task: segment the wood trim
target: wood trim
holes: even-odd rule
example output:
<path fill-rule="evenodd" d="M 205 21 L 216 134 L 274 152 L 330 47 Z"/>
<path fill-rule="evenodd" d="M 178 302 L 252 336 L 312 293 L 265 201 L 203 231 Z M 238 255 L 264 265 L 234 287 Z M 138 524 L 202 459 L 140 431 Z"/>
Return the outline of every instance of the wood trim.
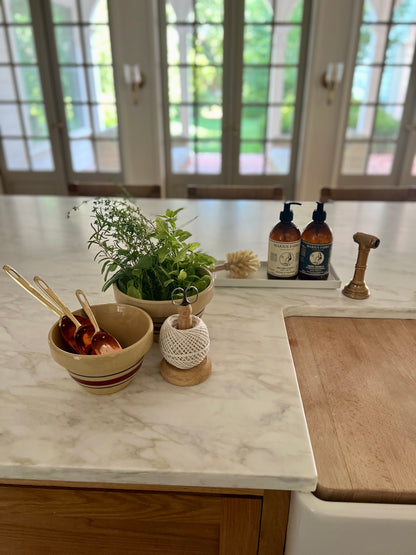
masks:
<path fill-rule="evenodd" d="M 98 184 L 88 184 L 72 183 L 68 185 L 68 192 L 70 196 L 116 197 L 128 195 L 134 197 L 157 198 L 161 198 L 161 189 L 160 185 L 126 185 Z"/>
<path fill-rule="evenodd" d="M 212 487 L 177 486 L 167 485 L 153 485 L 126 483 L 86 482 L 76 482 L 52 480 L 9 479 L 0 478 L 0 485 L 31 486 L 39 487 L 60 488 L 58 487 L 79 489 L 80 488 L 110 490 L 152 491 L 155 492 L 176 492 L 225 495 L 243 496 L 250 497 L 263 496 L 265 490 L 261 489 L 228 488 Z"/>
<path fill-rule="evenodd" d="M 320 192 L 320 201 L 325 202 L 329 200 L 339 200 L 378 201 L 416 201 L 416 188 L 364 188 L 360 189 L 328 188 L 322 188 Z"/>
<path fill-rule="evenodd" d="M 261 525 L 259 542 L 258 555 L 272 555 L 283 554 L 284 550 L 290 501 L 290 491 L 277 491 L 265 490 L 263 497 L 263 504 Z"/>
<path fill-rule="evenodd" d="M 256 185 L 250 186 L 239 186 L 229 185 L 225 186 L 207 185 L 188 185 L 187 188 L 188 198 L 201 199 L 246 199 L 269 200 L 284 200 L 283 190 L 281 187 L 267 186 L 260 186 Z"/>

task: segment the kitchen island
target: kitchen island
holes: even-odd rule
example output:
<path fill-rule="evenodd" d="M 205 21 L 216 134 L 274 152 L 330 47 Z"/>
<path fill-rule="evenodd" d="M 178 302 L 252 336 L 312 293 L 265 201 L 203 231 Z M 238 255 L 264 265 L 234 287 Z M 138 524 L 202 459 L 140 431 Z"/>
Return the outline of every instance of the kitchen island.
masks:
<path fill-rule="evenodd" d="M 379 236 L 381 247 L 370 253 L 366 278 L 372 296 L 362 302 L 344 297 L 340 288 L 311 289 L 307 286 L 281 289 L 217 287 L 204 316 L 211 338 L 212 375 L 206 382 L 191 388 L 178 388 L 165 382 L 159 373 L 160 353 L 157 343 L 146 356 L 141 370 L 127 388 L 111 396 L 94 396 L 81 389 L 50 357 L 46 334 L 56 318 L 2 272 L 0 306 L 1 421 L 3 425 L 0 443 L 0 481 L 4 486 L 1 513 L 7 515 L 7 506 L 25 505 L 29 493 L 35 491 L 32 514 L 38 506 L 61 506 L 63 490 L 71 508 L 60 518 L 65 519 L 75 506 L 96 507 L 111 521 L 111 511 L 104 501 L 114 496 L 114 506 L 135 512 L 128 495 L 144 495 L 143 503 L 148 505 L 151 494 L 156 507 L 169 504 L 174 494 L 182 512 L 191 498 L 196 504 L 196 512 L 210 509 L 211 514 L 195 522 L 214 525 L 214 514 L 222 513 L 221 543 L 226 546 L 226 530 L 232 529 L 234 550 L 223 553 L 251 553 L 238 546 L 238 539 L 253 523 L 256 533 L 249 539 L 255 545 L 260 535 L 259 553 L 272 553 L 283 535 L 273 523 L 279 522 L 284 530 L 289 491 L 308 492 L 315 490 L 317 479 L 315 465 L 284 322 L 285 315 L 327 315 L 415 317 L 416 303 L 414 240 L 416 233 L 416 203 L 342 202 L 326 205 L 327 221 L 334 233 L 332 263 L 343 285 L 352 278 L 358 250 L 351 237 L 357 230 Z M 89 208 L 87 204 L 69 218 L 65 216 L 78 199 L 61 197 L 1 196 L 0 201 L 1 262 L 15 268 L 28 279 L 40 274 L 71 309 L 78 308 L 74 291 L 81 287 L 91 303 L 113 302 L 112 292 L 102 293 L 100 269 L 85 245 L 90 234 Z M 249 248 L 266 260 L 268 233 L 277 221 L 282 204 L 274 201 L 158 200 L 140 199 L 139 204 L 146 215 L 153 216 L 169 208 L 184 207 L 180 223 L 190 221 L 187 228 L 205 252 L 223 260 L 227 252 Z M 301 229 L 309 223 L 315 203 L 305 203 L 294 210 L 294 221 Z M 204 534 L 193 520 L 194 537 Z M 162 522 L 178 522 L 163 515 Z M 79 533 L 92 534 L 87 525 Z M 213 538 L 208 541 L 215 553 Z M 77 519 L 68 521 L 77 527 Z"/>

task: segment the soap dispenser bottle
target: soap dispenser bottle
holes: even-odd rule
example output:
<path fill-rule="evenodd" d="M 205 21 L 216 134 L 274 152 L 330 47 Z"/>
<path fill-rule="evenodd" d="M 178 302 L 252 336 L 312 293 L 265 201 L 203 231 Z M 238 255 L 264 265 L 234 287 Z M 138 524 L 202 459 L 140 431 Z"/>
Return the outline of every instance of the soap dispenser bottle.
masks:
<path fill-rule="evenodd" d="M 269 235 L 267 274 L 268 279 L 296 279 L 298 272 L 300 244 L 301 233 L 297 226 L 292 222 L 293 218 L 293 212 L 289 209 L 292 204 L 302 204 L 298 202 L 285 202 L 283 211 L 280 214 L 280 221 L 274 226 Z"/>
<path fill-rule="evenodd" d="M 301 241 L 299 268 L 299 279 L 308 280 L 327 280 L 329 275 L 329 265 L 333 239 L 332 231 L 329 226 L 325 223 L 327 213 L 323 210 L 324 202 L 317 202 L 317 208 L 313 213 L 313 221 L 307 225 L 302 234 Z"/>

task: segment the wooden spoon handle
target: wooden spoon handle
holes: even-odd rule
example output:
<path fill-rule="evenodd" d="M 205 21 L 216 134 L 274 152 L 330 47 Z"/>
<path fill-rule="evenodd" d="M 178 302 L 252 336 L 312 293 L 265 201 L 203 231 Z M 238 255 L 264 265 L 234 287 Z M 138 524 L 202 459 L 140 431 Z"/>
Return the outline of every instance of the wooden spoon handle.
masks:
<path fill-rule="evenodd" d="M 24 289 L 45 306 L 61 318 L 65 314 L 54 305 L 38 291 L 26 280 L 13 268 L 7 265 L 4 265 L 3 268 L 6 273 Z"/>
<path fill-rule="evenodd" d="M 65 306 L 61 300 L 56 294 L 48 285 L 43 279 L 36 275 L 34 278 L 35 283 L 57 304 L 62 311 L 72 322 L 76 326 L 76 330 L 81 326 L 80 322 L 77 320 L 70 310 Z"/>
<path fill-rule="evenodd" d="M 76 295 L 81 305 L 94 327 L 95 334 L 96 333 L 100 331 L 100 327 L 98 323 L 86 297 L 83 291 L 79 289 L 76 290 Z"/>

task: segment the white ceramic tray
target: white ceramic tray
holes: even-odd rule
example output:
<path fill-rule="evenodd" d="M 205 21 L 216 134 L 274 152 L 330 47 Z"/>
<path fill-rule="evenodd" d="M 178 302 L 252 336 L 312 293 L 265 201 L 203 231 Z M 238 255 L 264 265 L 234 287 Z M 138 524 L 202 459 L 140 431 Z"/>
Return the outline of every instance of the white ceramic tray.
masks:
<path fill-rule="evenodd" d="M 267 279 L 267 262 L 262 261 L 260 267 L 250 278 L 242 279 L 234 279 L 229 277 L 229 272 L 224 270 L 214 272 L 215 278 L 215 287 L 246 287 L 269 288 L 295 288 L 318 289 L 337 289 L 341 284 L 340 279 L 331 264 L 328 280 L 278 280 Z M 218 265 L 224 262 L 218 261 Z"/>

